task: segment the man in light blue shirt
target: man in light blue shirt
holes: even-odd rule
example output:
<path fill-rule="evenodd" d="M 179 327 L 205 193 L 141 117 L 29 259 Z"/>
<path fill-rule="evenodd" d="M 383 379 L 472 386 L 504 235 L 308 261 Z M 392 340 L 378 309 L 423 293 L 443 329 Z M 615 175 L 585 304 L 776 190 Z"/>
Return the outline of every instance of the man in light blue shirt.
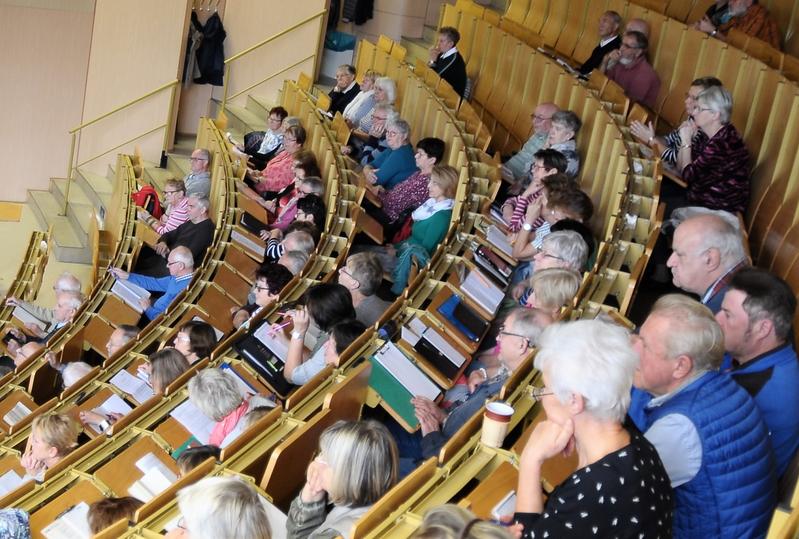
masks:
<path fill-rule="evenodd" d="M 118 268 L 111 268 L 110 272 L 119 279 L 126 280 L 151 292 L 163 292 L 163 295 L 154 302 L 148 298 L 140 300 L 140 304 L 144 310 L 144 315 L 151 321 L 165 311 L 179 293 L 188 287 L 193 275 L 194 267 L 194 261 L 191 251 L 186 247 L 180 246 L 170 250 L 167 261 L 167 266 L 170 276 L 158 278 L 150 277 L 139 274 L 126 272 Z"/>

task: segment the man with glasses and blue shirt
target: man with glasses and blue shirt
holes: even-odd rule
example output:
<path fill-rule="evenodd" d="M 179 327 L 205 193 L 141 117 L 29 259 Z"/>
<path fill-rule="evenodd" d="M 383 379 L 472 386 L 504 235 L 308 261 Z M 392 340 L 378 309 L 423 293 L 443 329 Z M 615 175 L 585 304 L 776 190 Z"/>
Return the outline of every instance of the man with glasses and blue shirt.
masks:
<path fill-rule="evenodd" d="M 659 77 L 647 59 L 646 54 L 648 47 L 648 38 L 640 32 L 634 31 L 629 31 L 624 34 L 620 48 L 609 53 L 604 59 L 600 68 L 607 77 L 619 84 L 630 99 L 652 109 L 655 107 L 661 84 Z"/>
<path fill-rule="evenodd" d="M 148 320 L 152 320 L 165 311 L 179 293 L 188 287 L 194 273 L 194 261 L 191 251 L 185 247 L 176 247 L 170 251 L 166 264 L 169 271 L 169 277 L 154 278 L 139 274 L 126 272 L 119 268 L 113 267 L 108 271 L 119 279 L 126 280 L 151 292 L 163 292 L 162 296 L 153 302 L 150 298 L 140 299 L 140 304 L 144 311 L 144 315 Z"/>

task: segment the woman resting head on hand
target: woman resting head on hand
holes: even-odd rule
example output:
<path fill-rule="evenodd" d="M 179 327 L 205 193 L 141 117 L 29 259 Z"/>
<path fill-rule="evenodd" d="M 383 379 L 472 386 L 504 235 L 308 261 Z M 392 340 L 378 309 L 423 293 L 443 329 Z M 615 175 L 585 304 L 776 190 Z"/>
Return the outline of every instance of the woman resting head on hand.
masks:
<path fill-rule="evenodd" d="M 80 428 L 68 415 L 51 413 L 36 417 L 32 423 L 31 432 L 24 452 L 21 458 L 21 464 L 25 469 L 27 475 L 39 481 L 43 479 L 45 471 L 54 466 L 63 458 L 76 448 Z"/>

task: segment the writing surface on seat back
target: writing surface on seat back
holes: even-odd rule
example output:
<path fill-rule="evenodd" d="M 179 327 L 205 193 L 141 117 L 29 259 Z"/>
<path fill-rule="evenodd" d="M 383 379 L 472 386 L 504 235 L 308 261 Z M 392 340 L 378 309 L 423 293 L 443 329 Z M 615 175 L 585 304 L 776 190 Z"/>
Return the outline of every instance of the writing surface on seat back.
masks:
<path fill-rule="evenodd" d="M 437 462 L 435 457 L 431 457 L 380 498 L 355 524 L 350 535 L 354 539 L 363 538 L 376 527 L 385 521 L 399 508 L 417 495 L 422 488 L 435 474 L 437 470 Z"/>
<path fill-rule="evenodd" d="M 97 437 L 79 446 L 64 457 L 52 467 L 45 471 L 44 480 L 45 482 L 59 473 L 73 466 L 82 459 L 100 448 L 107 440 L 105 437 Z"/>
<path fill-rule="evenodd" d="M 115 539 L 122 536 L 128 529 L 129 523 L 128 518 L 123 517 L 91 537 L 94 539 Z"/>
<path fill-rule="evenodd" d="M 248 282 L 228 265 L 223 263 L 218 265 L 212 281 L 224 290 L 226 294 L 236 301 L 239 305 L 243 305 L 247 303 L 247 298 L 251 287 L 249 282 Z"/>
<path fill-rule="evenodd" d="M 371 363 L 365 361 L 349 371 L 342 382 L 333 385 L 329 393 L 325 396 L 324 409 L 333 410 L 339 419 L 356 420 L 360 417 L 361 409 L 365 401 L 371 370 Z"/>
<path fill-rule="evenodd" d="M 72 483 L 58 496 L 50 500 L 44 505 L 31 512 L 29 524 L 33 533 L 32 537 L 45 537 L 41 534 L 41 530 L 54 521 L 65 511 L 78 503 L 83 502 L 91 504 L 104 498 L 104 494 L 100 489 L 93 481 L 86 479 L 76 479 L 76 481 Z"/>
<path fill-rule="evenodd" d="M 322 431 L 334 423 L 339 419 L 334 410 L 327 409 L 316 415 L 303 426 L 294 431 L 281 443 L 273 450 L 260 484 L 261 488 L 271 496 L 276 506 L 287 512 L 289 506 L 294 497 L 298 494 L 305 481 L 307 467 L 318 447 L 318 441 Z"/>

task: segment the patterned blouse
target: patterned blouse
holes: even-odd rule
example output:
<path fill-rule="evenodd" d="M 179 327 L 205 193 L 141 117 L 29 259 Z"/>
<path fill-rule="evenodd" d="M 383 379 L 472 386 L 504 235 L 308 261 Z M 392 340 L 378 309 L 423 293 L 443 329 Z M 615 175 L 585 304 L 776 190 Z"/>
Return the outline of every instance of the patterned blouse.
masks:
<path fill-rule="evenodd" d="M 294 158 L 293 154 L 285 150 L 283 150 L 269 162 L 263 172 L 263 176 L 255 186 L 255 190 L 259 193 L 270 192 L 278 192 L 282 190 L 294 181 L 294 172 L 293 168 Z"/>
<path fill-rule="evenodd" d="M 767 9 L 762 4 L 753 4 L 743 15 L 731 18 L 729 21 L 721 25 L 718 29 L 721 33 L 726 34 L 730 29 L 734 28 L 748 35 L 761 40 L 769 44 L 776 49 L 780 49 L 780 37 L 778 25 L 770 15 Z"/>
<path fill-rule="evenodd" d="M 673 502 L 669 478 L 655 449 L 640 433 L 630 432 L 630 444 L 590 465 L 578 470 L 556 488 L 548 498 L 543 513 L 516 513 L 515 520 L 524 526 L 523 539 L 554 538 L 642 538 L 671 537 Z"/>
<path fill-rule="evenodd" d="M 683 169 L 682 176 L 688 185 L 687 198 L 691 205 L 702 206 L 710 209 L 725 210 L 732 213 L 746 211 L 750 194 L 750 156 L 741 136 L 731 124 L 726 124 L 711 139 L 699 140 L 694 139 L 691 150 L 692 162 Z"/>
<path fill-rule="evenodd" d="M 543 188 L 542 188 L 526 196 L 519 195 L 506 200 L 503 206 L 507 205 L 513 207 L 513 213 L 508 227 L 511 232 L 518 232 L 522 227 L 526 212 L 528 206 L 543 194 Z M 534 229 L 539 227 L 544 222 L 540 215 L 532 225 Z"/>
<path fill-rule="evenodd" d="M 405 210 L 418 207 L 429 198 L 428 189 L 428 184 L 430 176 L 417 171 L 405 180 L 401 182 L 393 188 L 380 193 L 379 197 L 383 204 L 383 211 L 389 218 L 391 222 L 396 221 Z"/>

